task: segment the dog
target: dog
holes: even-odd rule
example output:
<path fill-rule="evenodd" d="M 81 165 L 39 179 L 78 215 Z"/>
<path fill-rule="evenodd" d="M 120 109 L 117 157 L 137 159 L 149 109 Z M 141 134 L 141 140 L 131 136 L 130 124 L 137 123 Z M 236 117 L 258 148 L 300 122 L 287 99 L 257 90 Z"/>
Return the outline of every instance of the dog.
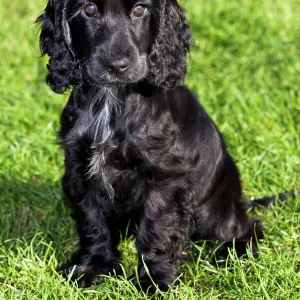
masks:
<path fill-rule="evenodd" d="M 72 92 L 61 115 L 59 136 L 65 155 L 65 173 L 62 179 L 62 187 L 72 211 L 79 237 L 79 249 L 72 257 L 65 269 L 82 288 L 103 282 L 101 275 L 120 273 L 120 257 L 117 247 L 120 240 L 120 232 L 124 232 L 130 219 L 130 230 L 135 233 L 139 261 L 137 282 L 145 290 L 154 285 L 166 291 L 178 275 L 178 263 L 182 258 L 182 251 L 190 239 L 205 239 L 222 242 L 227 247 L 235 243 L 238 255 L 244 256 L 248 245 L 256 256 L 258 250 L 257 241 L 264 236 L 260 220 L 250 218 L 246 212 L 246 205 L 242 200 L 242 189 L 238 170 L 226 147 L 221 134 L 193 93 L 183 85 L 186 72 L 186 56 L 190 49 L 191 33 L 183 10 L 176 0 L 106 0 L 90 2 L 83 0 L 50 0 L 37 22 L 41 23 L 40 46 L 42 53 L 50 56 L 46 81 L 54 92 L 63 93 L 71 87 Z"/>

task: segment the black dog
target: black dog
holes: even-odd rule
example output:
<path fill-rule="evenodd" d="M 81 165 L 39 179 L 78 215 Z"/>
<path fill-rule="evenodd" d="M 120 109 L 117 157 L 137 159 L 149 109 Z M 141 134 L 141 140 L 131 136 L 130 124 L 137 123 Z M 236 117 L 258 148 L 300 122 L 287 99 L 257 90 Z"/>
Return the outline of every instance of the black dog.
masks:
<path fill-rule="evenodd" d="M 73 257 L 67 270 L 74 269 L 73 278 L 78 280 L 80 287 L 102 282 L 101 274 L 119 272 L 119 254 L 117 250 L 120 232 L 124 230 L 131 219 L 131 225 L 138 224 L 137 243 L 139 262 L 139 282 L 144 289 L 153 283 L 146 273 L 145 264 L 149 269 L 151 277 L 161 289 L 166 289 L 177 276 L 177 264 L 181 257 L 183 246 L 192 238 L 224 241 L 227 246 L 235 239 L 239 255 L 244 255 L 247 243 L 257 252 L 256 238 L 263 237 L 260 223 L 247 217 L 244 205 L 241 201 L 241 186 L 238 171 L 224 144 L 221 134 L 191 91 L 182 86 L 186 70 L 185 56 L 188 51 L 191 35 L 182 9 L 175 0 L 97 0 L 90 2 L 83 0 L 50 0 L 44 12 L 38 20 L 42 25 L 40 40 L 42 53 L 50 55 L 48 83 L 55 92 L 62 93 L 69 87 L 73 88 L 70 98 L 61 116 L 61 145 L 65 152 L 65 174 L 62 180 L 63 189 L 72 209 L 80 240 L 80 248 Z"/>

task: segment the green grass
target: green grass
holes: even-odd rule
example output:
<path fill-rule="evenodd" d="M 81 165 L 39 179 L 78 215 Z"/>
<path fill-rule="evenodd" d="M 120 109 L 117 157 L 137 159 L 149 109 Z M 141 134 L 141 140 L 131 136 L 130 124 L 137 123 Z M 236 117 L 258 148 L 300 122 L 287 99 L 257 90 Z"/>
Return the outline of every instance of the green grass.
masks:
<path fill-rule="evenodd" d="M 63 171 L 63 156 L 55 142 L 55 132 L 58 128 L 59 115 L 67 99 L 67 95 L 57 96 L 44 84 L 45 60 L 39 57 L 37 25 L 32 24 L 44 7 L 46 1 L 1 0 L 0 9 L 0 183 L 0 299 L 140 299 L 147 296 L 138 293 L 126 279 L 111 278 L 98 288 L 78 289 L 76 285 L 65 281 L 55 272 L 56 268 L 68 258 L 76 247 L 76 236 L 73 223 L 64 204 L 59 181 Z M 300 41 L 300 0 L 275 1 L 271 0 L 184 0 L 194 36 L 194 45 L 189 61 L 189 71 L 186 82 L 200 97 L 201 101 L 224 134 L 229 150 L 239 166 L 246 198 L 257 197 L 291 189 L 300 185 Z M 263 220 L 265 228 L 265 239 L 260 245 L 261 256 L 257 259 L 237 260 L 232 253 L 232 261 L 226 268 L 217 268 L 211 262 L 211 250 L 204 242 L 192 246 L 190 250 L 192 261 L 182 267 L 185 272 L 181 277 L 181 284 L 161 297 L 167 299 L 300 299 L 300 206 L 299 197 L 275 205 L 268 210 L 257 213 Z M 124 239 L 120 247 L 123 257 L 124 275 L 128 275 L 135 270 L 136 256 L 133 238 Z"/>

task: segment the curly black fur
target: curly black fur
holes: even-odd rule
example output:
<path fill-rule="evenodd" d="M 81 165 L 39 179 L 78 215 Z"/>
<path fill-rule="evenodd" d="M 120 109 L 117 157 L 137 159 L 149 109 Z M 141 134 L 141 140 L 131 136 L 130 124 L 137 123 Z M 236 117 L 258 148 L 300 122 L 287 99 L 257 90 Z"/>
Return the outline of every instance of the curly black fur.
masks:
<path fill-rule="evenodd" d="M 50 56 L 48 83 L 54 91 L 60 93 L 70 86 L 74 89 L 61 116 L 60 143 L 65 152 L 65 174 L 62 180 L 63 189 L 72 209 L 79 236 L 79 248 L 66 269 L 70 271 L 76 265 L 73 276 L 82 287 L 101 282 L 99 275 L 119 272 L 119 253 L 117 249 L 120 233 L 126 229 L 129 219 L 132 229 L 138 224 L 137 243 L 139 262 L 139 281 L 143 289 L 153 285 L 145 269 L 145 264 L 149 269 L 151 277 L 161 289 L 167 289 L 177 275 L 177 265 L 182 256 L 182 250 L 191 238 L 223 241 L 230 246 L 234 238 L 240 255 L 244 255 L 247 243 L 257 252 L 256 238 L 262 238 L 262 229 L 259 221 L 250 219 L 241 200 L 241 187 L 238 170 L 227 151 L 221 135 L 212 121 L 191 91 L 181 85 L 184 79 L 186 68 L 185 56 L 188 50 L 191 36 L 183 11 L 175 0 L 151 0 L 139 1 L 145 8 L 143 16 L 136 17 L 131 13 L 136 1 L 115 0 L 97 1 L 92 3 L 98 12 L 93 16 L 89 16 L 85 6 L 90 2 L 83 0 L 51 0 L 38 21 L 42 23 L 41 38 L 41 50 Z"/>

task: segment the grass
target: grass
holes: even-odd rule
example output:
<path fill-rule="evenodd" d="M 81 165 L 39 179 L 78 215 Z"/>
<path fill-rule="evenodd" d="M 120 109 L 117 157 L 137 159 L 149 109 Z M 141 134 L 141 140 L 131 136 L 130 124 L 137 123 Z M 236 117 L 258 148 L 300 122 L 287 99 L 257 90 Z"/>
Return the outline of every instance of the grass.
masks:
<path fill-rule="evenodd" d="M 55 142 L 55 132 L 58 128 L 59 115 L 67 99 L 67 95 L 62 96 L 56 95 L 44 84 L 45 60 L 39 57 L 37 25 L 32 24 L 44 7 L 46 1 L 2 0 L 0 6 L 0 107 L 0 295 L 1 299 L 146 299 L 146 295 L 137 292 L 126 278 L 137 266 L 133 238 L 123 239 L 120 249 L 123 254 L 124 278 L 119 279 L 112 277 L 99 287 L 88 289 L 78 289 L 76 285 L 62 279 L 55 271 L 58 265 L 64 262 L 76 247 L 76 236 L 73 223 L 64 204 L 59 181 L 63 171 L 63 156 Z M 240 169 L 246 198 L 263 196 L 298 187 L 300 182 L 300 38 L 300 0 L 275 1 L 271 0 L 185 0 L 184 4 L 193 30 L 194 46 L 189 59 L 189 72 L 185 83 L 196 92 L 224 135 L 229 149 Z M 204 242 L 190 246 L 191 261 L 182 267 L 185 272 L 181 277 L 181 284 L 160 297 L 169 299 L 300 299 L 300 206 L 299 197 L 282 203 L 278 203 L 268 210 L 256 213 L 263 219 L 266 236 L 260 247 L 261 255 L 258 259 L 237 260 L 232 252 L 232 261 L 224 268 L 218 268 L 211 263 L 211 250 Z"/>

